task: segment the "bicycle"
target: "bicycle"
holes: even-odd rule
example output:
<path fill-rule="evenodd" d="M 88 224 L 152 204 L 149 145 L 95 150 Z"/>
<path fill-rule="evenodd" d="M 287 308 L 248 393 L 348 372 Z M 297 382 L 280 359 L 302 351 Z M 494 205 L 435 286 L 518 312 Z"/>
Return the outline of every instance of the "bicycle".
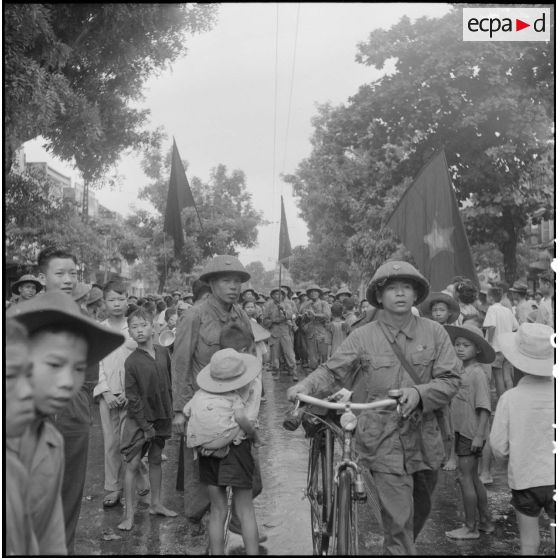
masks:
<path fill-rule="evenodd" d="M 334 402 L 330 400 L 323 400 L 303 394 L 297 394 L 297 402 L 283 426 L 289 430 L 295 430 L 302 421 L 307 436 L 311 439 L 309 452 L 307 486 L 305 494 L 310 503 L 313 555 L 357 555 L 359 546 L 358 535 L 358 504 L 367 500 L 367 493 L 361 468 L 358 464 L 354 443 L 354 431 L 357 425 L 357 418 L 352 411 L 387 409 L 394 406 L 400 412 L 399 398 L 403 395 L 400 389 L 388 391 L 389 398 L 368 403 Z M 342 411 L 341 416 L 328 412 L 324 417 L 308 409 L 299 407 L 301 402 L 332 411 Z M 334 464 L 334 444 L 336 438 L 340 444 L 341 458 Z"/>

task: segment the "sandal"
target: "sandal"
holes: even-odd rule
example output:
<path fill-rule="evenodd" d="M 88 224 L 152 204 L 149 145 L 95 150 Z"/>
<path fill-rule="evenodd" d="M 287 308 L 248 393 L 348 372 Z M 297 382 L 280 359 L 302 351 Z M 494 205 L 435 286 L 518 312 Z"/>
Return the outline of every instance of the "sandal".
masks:
<path fill-rule="evenodd" d="M 116 506 L 120 501 L 122 497 L 122 492 L 120 491 L 115 491 L 106 495 L 103 500 L 103 507 L 108 508 Z"/>

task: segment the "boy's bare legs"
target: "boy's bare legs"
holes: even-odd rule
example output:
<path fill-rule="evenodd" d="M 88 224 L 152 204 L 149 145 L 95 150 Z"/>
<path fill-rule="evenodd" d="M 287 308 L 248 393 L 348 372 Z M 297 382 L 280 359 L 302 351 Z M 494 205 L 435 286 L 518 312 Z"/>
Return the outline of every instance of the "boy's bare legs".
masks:
<path fill-rule="evenodd" d="M 472 455 L 467 456 L 459 456 L 458 463 L 460 474 L 460 482 L 465 514 L 465 526 L 472 532 L 476 532 L 476 513 L 478 505 L 478 497 L 475 484 L 473 477 L 477 477 L 477 458 Z M 485 493 L 485 501 L 486 499 L 486 491 Z M 483 485 L 479 482 L 482 487 Z"/>
<path fill-rule="evenodd" d="M 124 520 L 116 527 L 121 530 L 131 530 L 133 526 L 133 521 L 135 509 L 134 501 L 135 489 L 135 480 L 141 458 L 141 452 L 139 451 L 126 465 L 124 480 L 125 510 Z"/>
<path fill-rule="evenodd" d="M 452 471 L 456 470 L 457 466 L 457 458 L 455 450 L 455 440 L 456 439 L 452 438 L 450 451 L 450 455 L 447 461 L 443 467 L 442 468 L 443 470 L 448 471 Z"/>
<path fill-rule="evenodd" d="M 492 370 L 494 381 L 498 399 L 499 399 L 502 394 L 506 391 L 503 374 L 503 368 L 497 368 L 493 367 Z"/>
<path fill-rule="evenodd" d="M 539 518 L 528 516 L 516 510 L 515 509 L 520 535 L 520 547 L 522 555 L 534 555 L 538 554 L 540 544 L 539 523 Z M 553 529 L 551 526 L 551 532 Z"/>
<path fill-rule="evenodd" d="M 259 551 L 259 537 L 252 497 L 252 489 L 237 488 L 233 488 L 233 502 L 235 510 L 239 518 L 241 524 L 242 536 L 245 547 L 246 555 L 258 555 Z"/>
<path fill-rule="evenodd" d="M 487 443 L 483 446 L 481 457 L 479 460 L 479 477 L 480 481 L 484 484 L 493 484 L 493 478 L 491 472 L 492 452 L 489 444 Z"/>
<path fill-rule="evenodd" d="M 156 444 L 152 442 L 149 448 L 149 456 L 148 460 L 149 464 L 149 478 L 151 489 L 151 504 L 149 508 L 149 513 L 153 515 L 155 514 L 170 517 L 176 517 L 177 513 L 169 509 L 162 505 L 161 500 L 162 474 L 161 460 L 162 448 Z"/>
<path fill-rule="evenodd" d="M 207 485 L 210 502 L 210 513 L 208 529 L 210 549 L 211 555 L 225 555 L 224 529 L 227 512 L 227 502 L 226 487 Z"/>

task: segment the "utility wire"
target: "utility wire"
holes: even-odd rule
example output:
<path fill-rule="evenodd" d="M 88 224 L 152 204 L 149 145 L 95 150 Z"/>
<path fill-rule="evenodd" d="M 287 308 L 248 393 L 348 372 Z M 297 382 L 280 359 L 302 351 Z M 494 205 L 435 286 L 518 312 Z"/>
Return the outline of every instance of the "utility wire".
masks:
<path fill-rule="evenodd" d="M 300 1 L 297 5 L 295 36 L 293 54 L 292 63 L 291 78 L 289 98 L 285 139 L 284 157 L 283 158 L 282 172 L 284 172 L 286 164 L 288 145 L 288 138 L 290 129 L 290 125 L 292 102 L 294 83 L 296 62 L 297 50 L 297 46 L 301 4 Z M 283 185 L 281 185 L 281 192 L 283 192 Z"/>

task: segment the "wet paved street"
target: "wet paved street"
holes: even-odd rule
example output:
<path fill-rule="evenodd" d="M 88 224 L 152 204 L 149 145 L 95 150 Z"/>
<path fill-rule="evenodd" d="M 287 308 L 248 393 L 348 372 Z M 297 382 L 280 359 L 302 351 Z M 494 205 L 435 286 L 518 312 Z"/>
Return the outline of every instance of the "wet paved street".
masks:
<path fill-rule="evenodd" d="M 76 541 L 76 554 L 108 555 L 133 554 L 203 554 L 206 550 L 205 520 L 199 525 L 191 524 L 183 515 L 183 493 L 175 491 L 176 468 L 179 445 L 177 438 L 170 439 L 165 449 L 168 460 L 163 463 L 163 503 L 180 514 L 177 518 L 163 518 L 149 515 L 147 508 L 148 496 L 142 498 L 135 519 L 134 529 L 130 532 L 120 532 L 117 528 L 123 509 L 120 505 L 110 509 L 103 509 L 103 448 L 98 406 L 95 405 L 89 452 L 88 471 Z M 308 504 L 303 497 L 306 480 L 307 441 L 301 428 L 294 433 L 284 430 L 281 425 L 285 414 L 291 405 L 286 400 L 285 391 L 293 383 L 286 375 L 274 382 L 266 371 L 264 379 L 267 401 L 262 404 L 260 418 L 262 435 L 266 443 L 259 451 L 264 491 L 255 501 L 256 513 L 261 532 L 269 537 L 260 547 L 261 554 L 284 555 L 308 555 L 312 553 Z M 491 511 L 496 521 L 496 532 L 474 541 L 455 542 L 447 539 L 444 533 L 460 525 L 462 506 L 455 481 L 455 472 L 441 472 L 435 494 L 432 512 L 417 542 L 419 553 L 425 555 L 500 555 L 519 554 L 519 542 L 516 521 L 510 504 L 505 472 L 501 465 L 495 469 L 494 484 L 487 487 Z M 381 554 L 382 537 L 377 522 L 369 506 L 361 505 L 360 517 L 361 531 L 361 554 Z M 555 555 L 548 533 L 548 520 L 541 518 L 542 554 Z M 227 547 L 230 554 L 243 554 L 242 538 L 231 533 Z"/>

